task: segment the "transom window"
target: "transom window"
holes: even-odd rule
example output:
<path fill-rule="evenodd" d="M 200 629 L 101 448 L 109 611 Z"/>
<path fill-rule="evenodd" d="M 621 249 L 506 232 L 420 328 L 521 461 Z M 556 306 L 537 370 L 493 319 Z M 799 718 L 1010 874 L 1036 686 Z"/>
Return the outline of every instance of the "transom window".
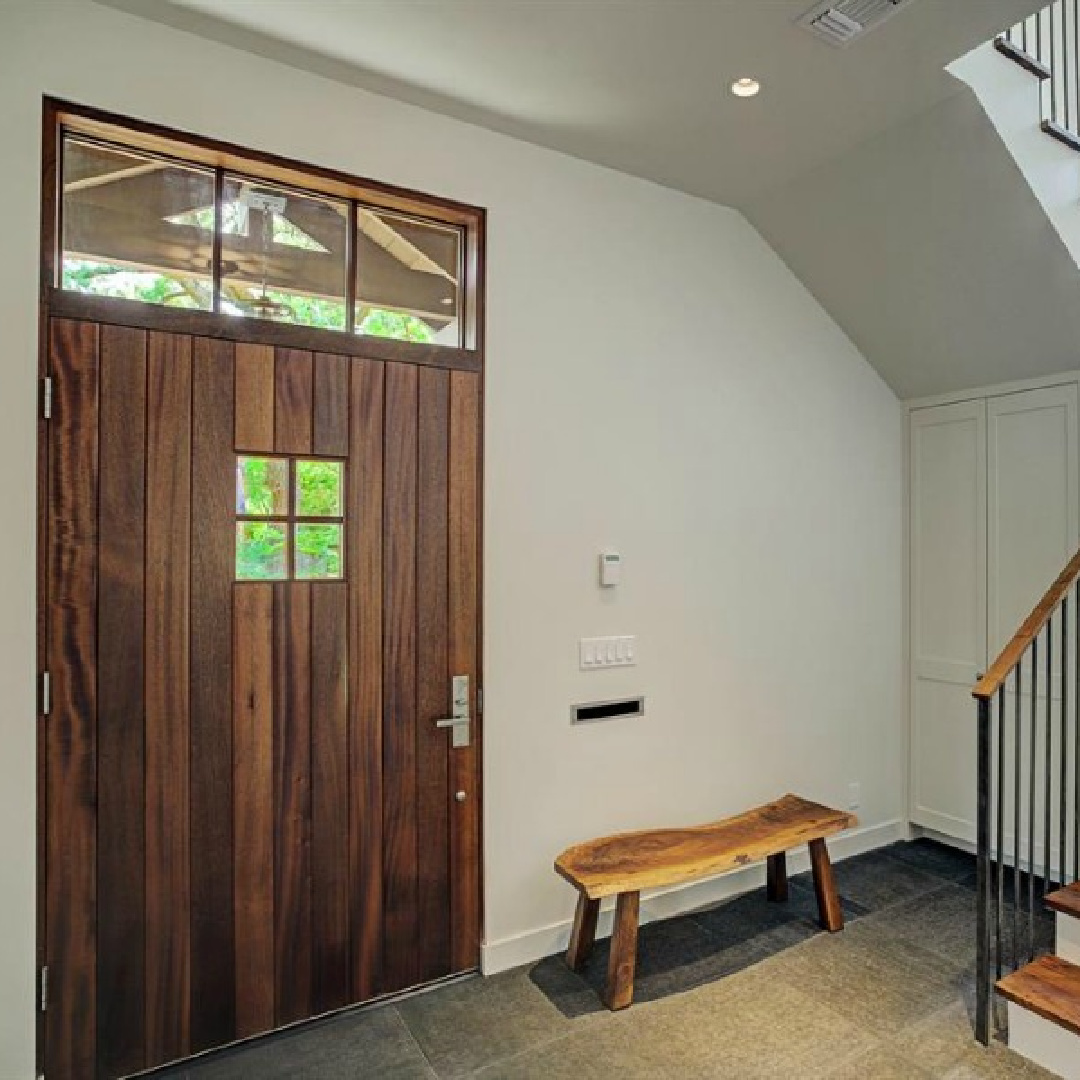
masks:
<path fill-rule="evenodd" d="M 228 168 L 185 159 L 182 143 L 165 154 L 104 139 L 94 134 L 65 130 L 60 144 L 60 234 L 57 283 L 64 290 L 239 317 L 264 319 L 341 332 L 458 348 L 473 347 L 465 316 L 468 230 L 462 225 L 317 191 L 285 185 Z"/>
<path fill-rule="evenodd" d="M 244 455 L 236 458 L 236 577 L 238 581 L 341 580 L 344 575 L 344 462 L 331 459 Z"/>

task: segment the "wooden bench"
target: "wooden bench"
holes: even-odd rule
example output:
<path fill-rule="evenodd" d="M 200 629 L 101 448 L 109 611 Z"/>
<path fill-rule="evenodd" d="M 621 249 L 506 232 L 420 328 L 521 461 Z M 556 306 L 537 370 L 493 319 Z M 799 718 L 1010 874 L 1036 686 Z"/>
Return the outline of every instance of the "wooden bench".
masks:
<path fill-rule="evenodd" d="M 822 925 L 831 933 L 843 929 L 843 916 L 824 839 L 856 825 L 856 817 L 789 794 L 772 803 L 722 821 L 703 826 L 639 831 L 602 838 L 568 848 L 555 861 L 555 870 L 580 891 L 566 963 L 574 970 L 581 970 L 593 947 L 601 899 L 616 895 L 617 902 L 604 1002 L 612 1011 L 628 1007 L 632 1001 L 636 960 L 640 891 L 645 889 L 665 887 L 707 878 L 757 861 L 767 860 L 767 897 L 774 902 L 788 899 L 786 851 L 806 843 L 809 847 L 816 896 Z"/>

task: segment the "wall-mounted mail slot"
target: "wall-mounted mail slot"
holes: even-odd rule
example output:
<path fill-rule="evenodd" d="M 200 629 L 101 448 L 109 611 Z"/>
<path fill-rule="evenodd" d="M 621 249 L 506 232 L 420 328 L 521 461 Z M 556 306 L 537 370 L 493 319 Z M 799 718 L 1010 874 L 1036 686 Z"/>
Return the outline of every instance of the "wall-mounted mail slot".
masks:
<path fill-rule="evenodd" d="M 582 703 L 574 705 L 572 709 L 572 723 L 579 723 L 632 717 L 644 715 L 644 696 L 601 702 Z"/>

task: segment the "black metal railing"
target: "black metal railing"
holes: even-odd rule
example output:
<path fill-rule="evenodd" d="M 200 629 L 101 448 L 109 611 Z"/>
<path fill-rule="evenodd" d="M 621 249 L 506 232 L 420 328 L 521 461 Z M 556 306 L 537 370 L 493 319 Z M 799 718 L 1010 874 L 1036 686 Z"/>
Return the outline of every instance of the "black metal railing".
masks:
<path fill-rule="evenodd" d="M 1040 101 L 1041 125 L 1044 131 L 1075 149 L 1080 150 L 1080 0 L 1055 0 L 1051 4 L 1012 27 L 995 39 L 995 48 L 1040 79 Z"/>
<path fill-rule="evenodd" d="M 976 1038 L 987 1044 L 995 1021 L 994 983 L 1006 973 L 1020 968 L 1050 947 L 1050 939 L 1039 934 L 1046 923 L 1042 900 L 1053 889 L 1080 879 L 1080 574 L 1080 553 L 1076 554 L 976 687 L 978 733 Z"/>

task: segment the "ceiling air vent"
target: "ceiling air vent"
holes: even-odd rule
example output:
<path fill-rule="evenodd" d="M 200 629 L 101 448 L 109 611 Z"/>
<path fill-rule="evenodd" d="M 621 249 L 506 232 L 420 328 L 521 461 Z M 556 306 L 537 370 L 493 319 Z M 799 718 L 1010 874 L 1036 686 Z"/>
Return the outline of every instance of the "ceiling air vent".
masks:
<path fill-rule="evenodd" d="M 799 24 L 816 36 L 836 46 L 844 46 L 881 23 L 911 0 L 835 0 L 835 2 L 817 5 L 798 20 Z"/>

